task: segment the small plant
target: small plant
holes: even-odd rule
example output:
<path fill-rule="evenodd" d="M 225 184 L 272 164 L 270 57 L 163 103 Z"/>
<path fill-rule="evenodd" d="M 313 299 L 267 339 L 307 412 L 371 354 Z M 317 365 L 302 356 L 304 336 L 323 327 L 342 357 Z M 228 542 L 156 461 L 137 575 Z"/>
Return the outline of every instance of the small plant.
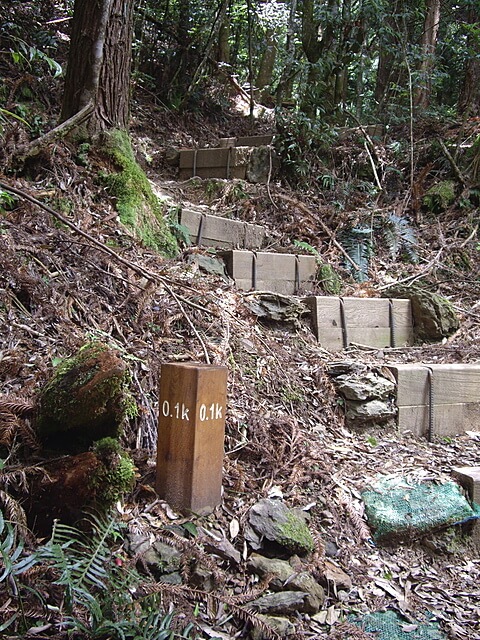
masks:
<path fill-rule="evenodd" d="M 351 259 L 359 268 L 357 271 L 349 261 L 344 264 L 356 281 L 361 283 L 367 281 L 369 278 L 368 274 L 371 257 L 373 253 L 372 235 L 372 231 L 371 227 L 356 227 L 343 234 L 341 244 Z"/>
<path fill-rule="evenodd" d="M 17 197 L 10 193 L 4 190 L 0 189 L 0 213 L 4 213 L 9 210 L 11 210 L 17 201 Z"/>
<path fill-rule="evenodd" d="M 418 262 L 418 254 L 416 250 L 417 240 L 415 232 L 406 219 L 399 216 L 391 212 L 384 224 L 383 232 L 386 243 L 392 258 L 396 259 L 400 252 L 404 251 L 409 260 L 414 263 Z"/>

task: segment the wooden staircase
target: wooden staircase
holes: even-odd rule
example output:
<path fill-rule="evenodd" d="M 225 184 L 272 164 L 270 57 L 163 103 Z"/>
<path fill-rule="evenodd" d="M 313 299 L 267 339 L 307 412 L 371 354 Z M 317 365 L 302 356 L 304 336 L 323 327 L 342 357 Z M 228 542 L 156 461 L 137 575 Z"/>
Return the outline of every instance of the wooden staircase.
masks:
<path fill-rule="evenodd" d="M 218 256 L 222 258 L 227 272 L 239 290 L 246 291 L 270 292 L 279 296 L 297 296 L 310 308 L 312 329 L 321 347 L 334 353 L 354 345 L 380 349 L 407 347 L 414 344 L 414 327 L 411 302 L 405 299 L 339 297 L 313 295 L 317 278 L 317 262 L 315 256 L 262 250 L 267 240 L 267 230 L 262 226 L 207 213 L 207 208 L 189 207 L 180 211 L 179 222 L 188 230 L 192 244 L 218 249 Z M 480 365 L 427 364 L 389 365 L 391 373 L 396 382 L 395 402 L 397 409 L 397 423 L 400 431 L 409 431 L 418 436 L 450 436 L 471 429 L 480 431 Z M 217 148 L 180 151 L 179 178 L 184 179 L 196 176 L 203 178 L 246 178 L 253 149 L 271 145 L 272 136 L 257 136 L 246 138 L 221 138 Z"/>

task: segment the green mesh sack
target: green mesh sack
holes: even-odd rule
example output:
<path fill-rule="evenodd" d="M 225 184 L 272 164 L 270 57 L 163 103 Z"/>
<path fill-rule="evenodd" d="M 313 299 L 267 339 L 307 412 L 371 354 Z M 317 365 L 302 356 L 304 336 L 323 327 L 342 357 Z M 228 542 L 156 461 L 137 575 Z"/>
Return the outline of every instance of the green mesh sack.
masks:
<path fill-rule="evenodd" d="M 353 618 L 349 621 L 361 628 L 364 632 L 375 634 L 376 640 L 446 640 L 446 636 L 440 631 L 437 624 L 433 622 L 425 623 L 412 623 L 394 611 L 389 611 L 371 613 L 359 618 Z"/>
<path fill-rule="evenodd" d="M 381 479 L 372 489 L 362 493 L 368 523 L 374 532 L 373 538 L 377 541 L 389 538 L 399 538 L 421 534 L 429 530 L 454 524 L 478 517 L 461 492 L 459 487 L 456 483 L 450 482 L 443 484 L 438 484 L 431 482 L 416 483 L 403 477 L 390 477 Z"/>

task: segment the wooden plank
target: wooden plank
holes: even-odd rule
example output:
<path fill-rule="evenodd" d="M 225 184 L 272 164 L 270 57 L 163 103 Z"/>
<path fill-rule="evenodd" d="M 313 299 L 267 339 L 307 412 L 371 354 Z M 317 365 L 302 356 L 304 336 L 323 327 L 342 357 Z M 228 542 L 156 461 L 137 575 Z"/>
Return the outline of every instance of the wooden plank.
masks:
<path fill-rule="evenodd" d="M 272 144 L 273 140 L 273 135 L 257 135 L 253 136 L 236 137 L 235 147 L 239 147 L 243 146 L 252 147 L 264 146 Z"/>
<path fill-rule="evenodd" d="M 316 261 L 314 256 L 297 256 L 293 254 L 283 253 L 251 252 L 234 250 L 223 254 L 228 274 L 234 279 L 237 287 L 243 290 L 249 290 L 253 289 L 271 291 L 287 295 L 297 294 L 297 290 L 307 286 L 310 281 L 314 279 L 316 270 Z M 296 272 L 297 267 L 299 279 L 297 283 Z"/>
<path fill-rule="evenodd" d="M 440 405 L 462 403 L 480 403 L 480 365 L 470 364 L 434 364 L 430 365 L 407 364 L 405 365 L 389 366 L 397 381 L 397 405 L 402 406 L 417 406 L 429 403 L 428 367 L 432 370 L 433 391 L 434 403 Z"/>
<path fill-rule="evenodd" d="M 179 168 L 189 168 L 195 166 L 199 169 L 202 168 L 225 167 L 229 164 L 233 166 L 234 162 L 233 161 L 234 154 L 232 150 L 227 148 L 222 149 L 216 148 L 211 149 L 195 149 L 181 150 L 179 153 Z"/>
<path fill-rule="evenodd" d="M 467 430 L 476 430 L 480 428 L 480 404 L 476 403 L 466 404 L 462 403 L 456 404 L 448 404 L 434 405 L 433 410 L 433 420 L 432 431 L 433 435 L 446 436 L 451 436 L 463 433 Z M 429 408 L 426 404 L 419 406 L 398 406 L 398 426 L 400 431 L 410 430 L 417 436 L 427 436 L 429 427 Z"/>
<path fill-rule="evenodd" d="M 192 243 L 197 243 L 199 237 L 200 227 L 201 229 L 201 244 L 205 246 L 211 246 L 225 248 L 242 247 L 240 248 L 255 249 L 260 248 L 263 243 L 265 236 L 265 231 L 264 227 L 245 222 L 212 215 L 189 209 L 182 209 L 179 215 L 179 222 L 188 229 Z"/>
<path fill-rule="evenodd" d="M 396 398 L 397 406 L 418 406 L 428 404 L 429 393 L 428 380 L 428 369 L 422 365 L 414 364 L 400 364 L 398 365 L 391 365 L 388 367 L 394 375 L 397 385 L 397 396 Z"/>
<path fill-rule="evenodd" d="M 389 348 L 391 343 L 391 332 L 389 327 L 372 327 L 367 326 L 363 327 L 347 327 L 347 337 L 350 344 L 356 344 L 363 345 L 375 348 Z"/>
<path fill-rule="evenodd" d="M 479 505 L 480 505 L 480 467 L 456 467 L 451 471 L 461 485 L 468 491 L 469 499 Z"/>
<path fill-rule="evenodd" d="M 200 513 L 209 512 L 221 502 L 222 469 L 223 465 L 227 371 L 226 367 L 186 363 L 162 364 L 159 399 L 159 423 L 157 453 L 157 469 L 156 486 L 159 496 L 178 509 Z"/>
<path fill-rule="evenodd" d="M 348 330 L 352 328 L 375 327 L 390 327 L 389 310 L 389 300 L 380 298 L 365 298 L 343 297 L 343 301 L 347 326 Z"/>
<path fill-rule="evenodd" d="M 344 347 L 343 338 L 340 342 L 338 331 L 330 332 L 331 328 L 343 329 L 341 306 L 343 300 L 343 306 L 348 344 L 355 343 L 380 348 L 387 348 L 391 346 L 390 311 L 390 303 L 389 299 L 322 296 L 318 296 L 305 299 L 312 312 L 312 319 L 313 329 L 323 347 L 335 350 Z M 413 340 L 413 331 L 410 301 L 397 299 L 392 301 L 395 329 L 396 345 L 411 344 Z M 331 334 L 333 342 L 328 346 L 328 338 Z"/>
<path fill-rule="evenodd" d="M 444 364 L 438 365 L 434 364 L 430 365 L 433 372 L 434 391 L 435 403 L 442 404 L 459 403 L 480 403 L 480 365 L 472 364 Z"/>

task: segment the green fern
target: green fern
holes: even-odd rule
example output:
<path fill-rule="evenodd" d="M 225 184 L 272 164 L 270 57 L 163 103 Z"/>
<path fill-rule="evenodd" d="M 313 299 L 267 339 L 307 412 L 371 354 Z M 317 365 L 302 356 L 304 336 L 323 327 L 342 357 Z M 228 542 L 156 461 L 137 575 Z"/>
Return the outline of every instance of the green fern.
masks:
<path fill-rule="evenodd" d="M 391 212 L 384 224 L 383 235 L 391 256 L 394 260 L 403 251 L 411 262 L 418 263 L 418 254 L 416 250 L 417 240 L 415 232 L 406 219 L 399 216 Z"/>
<path fill-rule="evenodd" d="M 349 261 L 344 264 L 357 282 L 364 282 L 369 279 L 368 272 L 369 271 L 370 259 L 373 253 L 373 247 L 371 238 L 372 230 L 370 227 L 356 227 L 343 234 L 341 241 L 343 247 L 350 258 L 359 268 L 357 271 Z"/>

